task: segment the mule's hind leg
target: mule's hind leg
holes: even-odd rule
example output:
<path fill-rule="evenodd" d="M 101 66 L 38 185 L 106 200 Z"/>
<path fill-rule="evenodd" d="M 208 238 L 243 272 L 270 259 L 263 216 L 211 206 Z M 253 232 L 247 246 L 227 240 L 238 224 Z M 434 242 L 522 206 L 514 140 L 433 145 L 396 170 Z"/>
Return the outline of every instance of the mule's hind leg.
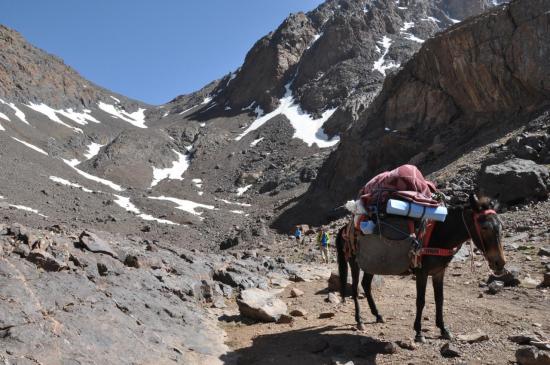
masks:
<path fill-rule="evenodd" d="M 425 339 L 422 333 L 422 312 L 424 308 L 425 302 L 425 295 L 428 277 L 427 274 L 421 271 L 416 271 L 416 296 L 417 294 L 416 303 L 416 316 L 414 324 L 414 329 L 416 333 L 415 341 L 424 343 Z"/>
<path fill-rule="evenodd" d="M 358 299 L 358 295 L 359 279 L 360 269 L 357 263 L 353 259 L 350 263 L 352 276 L 352 297 L 354 301 L 355 309 L 355 318 L 357 325 L 357 330 L 364 330 L 364 325 L 361 316 L 361 312 L 359 303 Z"/>
<path fill-rule="evenodd" d="M 441 337 L 448 340 L 452 340 L 452 335 L 445 326 L 443 318 L 443 308 L 444 296 L 443 292 L 444 284 L 444 278 L 445 270 L 442 271 L 432 276 L 432 280 L 434 292 L 435 301 L 436 305 L 436 326 L 440 329 L 441 333 Z"/>
<path fill-rule="evenodd" d="M 379 313 L 374 300 L 371 290 L 371 286 L 374 275 L 365 272 L 362 281 L 362 286 L 366 295 L 367 299 L 371 312 L 376 318 L 376 322 L 379 323 L 384 323 L 384 319 L 383 318 Z"/>

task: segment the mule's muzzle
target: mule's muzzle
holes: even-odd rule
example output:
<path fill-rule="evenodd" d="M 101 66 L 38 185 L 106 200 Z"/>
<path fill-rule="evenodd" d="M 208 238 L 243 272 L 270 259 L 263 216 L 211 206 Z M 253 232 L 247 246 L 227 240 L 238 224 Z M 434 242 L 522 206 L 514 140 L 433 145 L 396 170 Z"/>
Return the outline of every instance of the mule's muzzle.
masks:
<path fill-rule="evenodd" d="M 496 276 L 500 276 L 506 273 L 505 266 L 506 262 L 504 259 L 498 258 L 494 260 L 489 260 L 489 266 Z"/>

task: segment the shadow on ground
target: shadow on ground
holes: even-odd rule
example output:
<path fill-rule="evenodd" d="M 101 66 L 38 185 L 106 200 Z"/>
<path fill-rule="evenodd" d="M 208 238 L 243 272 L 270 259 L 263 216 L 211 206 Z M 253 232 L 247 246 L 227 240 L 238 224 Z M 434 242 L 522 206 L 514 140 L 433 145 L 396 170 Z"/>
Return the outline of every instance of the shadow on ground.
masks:
<path fill-rule="evenodd" d="M 370 365 L 388 363 L 388 359 L 380 361 L 382 356 L 394 352 L 394 345 L 389 342 L 383 342 L 360 333 L 354 334 L 349 334 L 349 327 L 324 326 L 324 327 L 307 328 L 279 333 L 259 336 L 254 339 L 252 346 L 236 350 L 224 355 L 221 359 L 225 364 L 244 365 L 265 365 L 269 364 L 284 365 L 330 365 L 339 361 L 342 365 L 352 360 L 355 365 Z"/>

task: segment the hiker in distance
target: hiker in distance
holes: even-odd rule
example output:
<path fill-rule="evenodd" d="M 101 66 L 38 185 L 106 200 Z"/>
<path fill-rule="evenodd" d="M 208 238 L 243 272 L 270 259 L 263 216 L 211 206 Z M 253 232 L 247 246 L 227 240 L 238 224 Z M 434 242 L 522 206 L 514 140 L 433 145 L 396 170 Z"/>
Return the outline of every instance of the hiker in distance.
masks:
<path fill-rule="evenodd" d="M 330 261 L 330 253 L 329 249 L 330 241 L 330 237 L 329 233 L 325 229 L 321 229 L 318 235 L 317 240 L 320 246 L 322 261 L 328 264 Z"/>

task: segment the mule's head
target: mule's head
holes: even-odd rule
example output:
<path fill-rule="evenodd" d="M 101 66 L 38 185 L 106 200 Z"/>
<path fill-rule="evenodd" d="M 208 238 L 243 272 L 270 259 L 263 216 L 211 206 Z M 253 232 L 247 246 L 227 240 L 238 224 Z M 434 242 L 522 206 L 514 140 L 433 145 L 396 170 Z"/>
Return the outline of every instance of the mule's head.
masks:
<path fill-rule="evenodd" d="M 469 228 L 472 240 L 476 246 L 484 255 L 491 269 L 497 275 L 503 273 L 506 261 L 502 244 L 502 223 L 496 212 L 496 203 L 488 198 L 484 197 L 478 198 L 475 194 L 471 194 L 469 199 L 472 212 L 472 219 L 473 225 Z"/>

